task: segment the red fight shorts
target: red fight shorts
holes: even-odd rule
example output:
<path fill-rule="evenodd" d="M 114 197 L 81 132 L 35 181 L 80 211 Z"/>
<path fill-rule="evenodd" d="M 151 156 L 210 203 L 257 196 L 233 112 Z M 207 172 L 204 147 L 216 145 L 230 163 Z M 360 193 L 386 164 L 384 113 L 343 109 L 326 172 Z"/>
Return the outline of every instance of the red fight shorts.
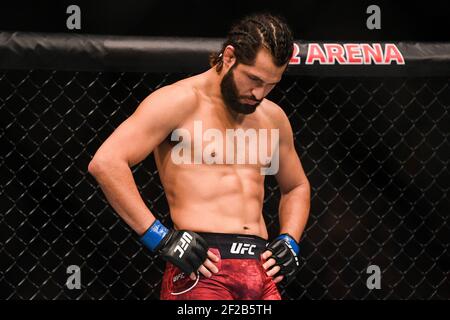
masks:
<path fill-rule="evenodd" d="M 267 241 L 257 236 L 247 235 L 212 233 L 197 233 L 205 239 L 209 246 L 211 251 L 219 257 L 219 262 L 214 264 L 219 268 L 218 274 L 213 274 L 210 279 L 197 272 L 197 279 L 193 280 L 172 264 L 167 262 L 163 278 L 160 299 L 165 300 L 281 300 L 281 297 L 272 277 L 268 277 L 262 265 L 263 261 L 260 256 L 265 250 Z"/>

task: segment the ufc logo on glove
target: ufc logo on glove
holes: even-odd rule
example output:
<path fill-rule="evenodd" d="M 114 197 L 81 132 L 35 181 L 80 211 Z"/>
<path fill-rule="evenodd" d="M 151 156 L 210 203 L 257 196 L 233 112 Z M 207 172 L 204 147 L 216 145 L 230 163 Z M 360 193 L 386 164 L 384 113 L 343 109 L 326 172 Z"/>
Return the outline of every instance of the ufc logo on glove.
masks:
<path fill-rule="evenodd" d="M 184 232 L 177 246 L 175 247 L 174 252 L 174 253 L 178 251 L 179 253 L 180 251 L 179 258 L 180 258 L 184 255 L 185 251 L 188 247 L 192 240 L 192 237 L 189 233 L 185 232 Z"/>

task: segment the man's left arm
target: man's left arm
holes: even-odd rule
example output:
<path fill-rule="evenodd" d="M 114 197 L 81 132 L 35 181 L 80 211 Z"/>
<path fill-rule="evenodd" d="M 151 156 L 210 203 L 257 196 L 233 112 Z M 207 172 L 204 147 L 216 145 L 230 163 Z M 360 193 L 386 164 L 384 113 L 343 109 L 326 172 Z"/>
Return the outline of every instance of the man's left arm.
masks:
<path fill-rule="evenodd" d="M 293 275 L 298 264 L 299 242 L 306 225 L 309 214 L 310 206 L 310 186 L 295 148 L 292 129 L 289 120 L 283 111 L 280 109 L 279 120 L 279 168 L 278 172 L 275 176 L 278 182 L 281 194 L 279 209 L 280 235 L 268 247 L 269 250 L 264 252 L 263 257 L 266 261 L 264 266 L 269 276 L 275 276 L 275 282 L 281 281 L 284 276 Z"/>
<path fill-rule="evenodd" d="M 310 206 L 310 185 L 302 166 L 294 144 L 292 129 L 288 119 L 283 113 L 284 119 L 283 123 L 280 127 L 279 167 L 279 172 L 275 175 L 279 185 L 281 196 L 279 207 L 280 234 L 286 233 L 293 237 L 298 243 L 306 225 L 309 214 Z"/>

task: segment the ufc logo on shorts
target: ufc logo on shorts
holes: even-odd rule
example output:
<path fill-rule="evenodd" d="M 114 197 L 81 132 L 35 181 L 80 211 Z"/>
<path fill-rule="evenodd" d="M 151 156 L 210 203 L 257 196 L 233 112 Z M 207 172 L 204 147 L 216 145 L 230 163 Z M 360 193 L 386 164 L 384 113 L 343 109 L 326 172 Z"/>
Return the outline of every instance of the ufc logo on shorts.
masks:
<path fill-rule="evenodd" d="M 180 259 L 184 254 L 186 249 L 187 249 L 193 238 L 192 237 L 189 233 L 185 232 L 184 232 L 177 246 L 175 247 L 174 252 L 180 252 L 179 257 Z"/>
<path fill-rule="evenodd" d="M 248 252 L 248 254 L 253 255 L 255 254 L 253 250 L 254 248 L 255 250 L 256 245 L 251 245 L 247 243 L 233 243 L 231 248 L 230 252 L 234 254 L 245 254 L 245 252 Z"/>
<path fill-rule="evenodd" d="M 185 275 L 184 273 L 180 273 L 173 278 L 173 283 L 177 282 L 179 280 L 184 279 Z"/>

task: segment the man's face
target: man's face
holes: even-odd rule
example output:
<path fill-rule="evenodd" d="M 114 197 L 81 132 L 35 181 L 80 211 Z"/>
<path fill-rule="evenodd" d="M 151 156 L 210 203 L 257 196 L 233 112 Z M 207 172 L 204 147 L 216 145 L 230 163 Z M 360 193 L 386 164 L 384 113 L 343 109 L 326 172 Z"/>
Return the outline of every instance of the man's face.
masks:
<path fill-rule="evenodd" d="M 264 49 L 260 49 L 257 55 L 253 66 L 234 63 L 224 76 L 220 85 L 223 98 L 226 105 L 232 110 L 238 113 L 247 114 L 253 113 L 261 102 L 280 80 L 286 66 L 278 67 L 273 64 L 271 55 Z"/>

